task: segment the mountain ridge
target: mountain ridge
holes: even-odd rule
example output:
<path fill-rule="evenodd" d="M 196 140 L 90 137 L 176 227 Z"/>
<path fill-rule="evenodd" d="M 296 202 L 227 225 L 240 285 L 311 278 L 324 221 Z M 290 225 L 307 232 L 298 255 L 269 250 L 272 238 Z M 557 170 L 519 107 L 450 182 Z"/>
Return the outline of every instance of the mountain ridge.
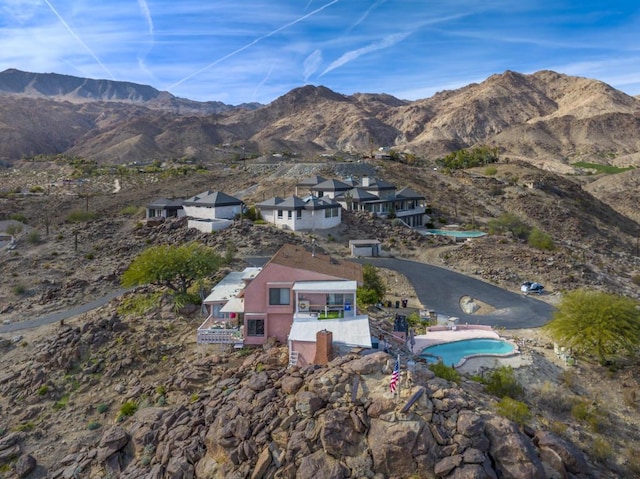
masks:
<path fill-rule="evenodd" d="M 306 85 L 292 90 L 268 104 L 233 107 L 215 102 L 198 102 L 178 98 L 149 86 L 106 80 L 92 80 L 53 74 L 28 74 L 14 69 L 0 73 L 0 159 L 10 162 L 24 156 L 66 154 L 84 157 L 101 163 L 187 157 L 204 161 L 220 159 L 214 149 L 221 144 L 235 145 L 254 155 L 266 152 L 289 152 L 304 156 L 326 153 L 372 154 L 373 148 L 382 146 L 428 159 L 437 159 L 455 150 L 484 144 L 499 148 L 502 156 L 534 162 L 553 162 L 559 165 L 577 161 L 611 162 L 619 158 L 631 165 L 640 165 L 640 101 L 600 81 L 543 70 L 529 75 L 508 71 L 458 89 L 440 92 L 428 98 L 412 101 L 398 99 L 388 94 L 360 93 L 345 95 L 323 86 Z M 44 113 L 57 117 L 56 125 L 31 121 Z M 115 158 L 107 153 L 119 151 Z M 131 131 L 133 118 L 137 127 Z"/>

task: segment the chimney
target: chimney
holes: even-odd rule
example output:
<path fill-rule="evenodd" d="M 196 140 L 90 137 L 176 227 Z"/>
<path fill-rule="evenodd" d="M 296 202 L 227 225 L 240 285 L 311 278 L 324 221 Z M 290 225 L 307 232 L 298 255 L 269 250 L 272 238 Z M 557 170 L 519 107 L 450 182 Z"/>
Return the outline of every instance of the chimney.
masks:
<path fill-rule="evenodd" d="M 362 178 L 362 186 L 365 187 L 369 187 L 370 185 L 370 178 L 366 175 L 365 174 Z"/>
<path fill-rule="evenodd" d="M 316 352 L 314 362 L 314 364 L 325 365 L 331 360 L 333 356 L 332 347 L 332 331 L 323 330 L 316 333 Z"/>

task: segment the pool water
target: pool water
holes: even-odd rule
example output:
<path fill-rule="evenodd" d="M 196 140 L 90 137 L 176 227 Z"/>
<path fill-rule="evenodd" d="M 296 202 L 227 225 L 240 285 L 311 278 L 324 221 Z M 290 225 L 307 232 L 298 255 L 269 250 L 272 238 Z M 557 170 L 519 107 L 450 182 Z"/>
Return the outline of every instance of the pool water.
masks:
<path fill-rule="evenodd" d="M 486 233 L 481 231 L 474 230 L 466 231 L 447 230 L 437 229 L 426 229 L 427 234 L 447 236 L 452 236 L 458 238 L 475 238 L 480 237 L 486 235 Z"/>
<path fill-rule="evenodd" d="M 505 355 L 514 352 L 515 346 L 507 341 L 495 339 L 477 338 L 439 344 L 427 347 L 422 351 L 421 356 L 429 362 L 436 362 L 440 357 L 445 365 L 456 365 L 465 357 L 476 355 Z"/>

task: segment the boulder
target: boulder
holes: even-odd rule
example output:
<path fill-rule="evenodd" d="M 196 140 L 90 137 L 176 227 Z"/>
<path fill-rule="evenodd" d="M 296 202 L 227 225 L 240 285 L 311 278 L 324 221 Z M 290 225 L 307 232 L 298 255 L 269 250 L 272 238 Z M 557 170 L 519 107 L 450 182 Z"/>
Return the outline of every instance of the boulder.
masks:
<path fill-rule="evenodd" d="M 303 458 L 297 471 L 296 478 L 302 479 L 311 478 L 334 479 L 341 479 L 349 477 L 349 469 L 347 468 L 336 459 L 328 455 L 320 449 L 312 454 Z"/>
<path fill-rule="evenodd" d="M 539 431 L 535 434 L 534 443 L 540 448 L 546 448 L 554 451 L 559 455 L 567 471 L 573 474 L 588 474 L 589 468 L 581 451 L 574 445 L 570 443 L 550 432 L 544 431 Z"/>
<path fill-rule="evenodd" d="M 101 439 L 98 449 L 97 457 L 98 461 L 103 462 L 112 455 L 124 448 L 129 441 L 129 437 L 126 431 L 121 426 L 114 426 L 107 430 L 106 430 Z"/>
<path fill-rule="evenodd" d="M 321 418 L 322 424 L 320 434 L 320 439 L 325 452 L 335 457 L 350 456 L 357 455 L 362 447 L 362 435 L 355 430 L 354 423 L 348 411 L 340 410 L 329 410 Z"/>
<path fill-rule="evenodd" d="M 28 475 L 36 468 L 37 462 L 35 458 L 29 454 L 24 454 L 18 459 L 15 465 L 15 471 L 16 475 L 20 478 L 24 478 Z"/>
<path fill-rule="evenodd" d="M 282 391 L 286 394 L 293 394 L 297 393 L 304 383 L 303 379 L 299 377 L 286 376 L 282 379 L 281 383 L 281 387 Z"/>
<path fill-rule="evenodd" d="M 318 395 L 313 392 L 309 391 L 302 391 L 297 393 L 295 397 L 296 401 L 295 407 L 297 412 L 306 417 L 311 417 L 319 410 L 325 407 L 325 401 L 321 399 Z"/>
<path fill-rule="evenodd" d="M 411 454 L 421 431 L 424 426 L 420 421 L 407 421 L 389 422 L 378 419 L 371 419 L 371 426 L 368 436 L 369 447 L 373 458 L 375 471 L 395 477 L 408 477 L 416 472 L 417 465 Z"/>
<path fill-rule="evenodd" d="M 490 441 L 489 453 L 495 464 L 494 468 L 498 476 L 505 479 L 545 479 L 546 475 L 542 463 L 538 457 L 534 446 L 531 440 L 519 431 L 514 423 L 503 417 L 493 416 L 485 421 L 485 431 Z"/>

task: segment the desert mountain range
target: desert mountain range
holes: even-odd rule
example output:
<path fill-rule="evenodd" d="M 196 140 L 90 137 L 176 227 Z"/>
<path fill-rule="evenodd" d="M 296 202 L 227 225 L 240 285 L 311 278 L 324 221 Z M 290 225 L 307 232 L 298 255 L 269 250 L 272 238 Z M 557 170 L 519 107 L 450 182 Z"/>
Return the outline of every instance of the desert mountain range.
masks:
<path fill-rule="evenodd" d="M 452 151 L 481 144 L 499 147 L 502 157 L 526 160 L 538 166 L 552 164 L 557 168 L 581 160 L 625 166 L 640 164 L 640 101 L 600 81 L 545 71 L 525 75 L 510 71 L 494 75 L 482 82 L 415 101 L 402 100 L 386 94 L 340 94 L 321 86 L 306 86 L 294 89 L 267 105 L 247 104 L 232 106 L 217 102 L 198 102 L 179 98 L 146 85 L 105 80 L 93 80 L 64 75 L 28 73 L 12 69 L 0 73 L 0 159 L 6 164 L 21 158 L 42 155 L 66 154 L 95 160 L 101 163 L 118 163 L 172 158 L 217 159 L 226 153 L 219 146 L 232 145 L 253 155 L 270 152 L 310 155 L 325 153 L 370 154 L 374 148 L 385 146 L 429 159 L 436 159 Z"/>

